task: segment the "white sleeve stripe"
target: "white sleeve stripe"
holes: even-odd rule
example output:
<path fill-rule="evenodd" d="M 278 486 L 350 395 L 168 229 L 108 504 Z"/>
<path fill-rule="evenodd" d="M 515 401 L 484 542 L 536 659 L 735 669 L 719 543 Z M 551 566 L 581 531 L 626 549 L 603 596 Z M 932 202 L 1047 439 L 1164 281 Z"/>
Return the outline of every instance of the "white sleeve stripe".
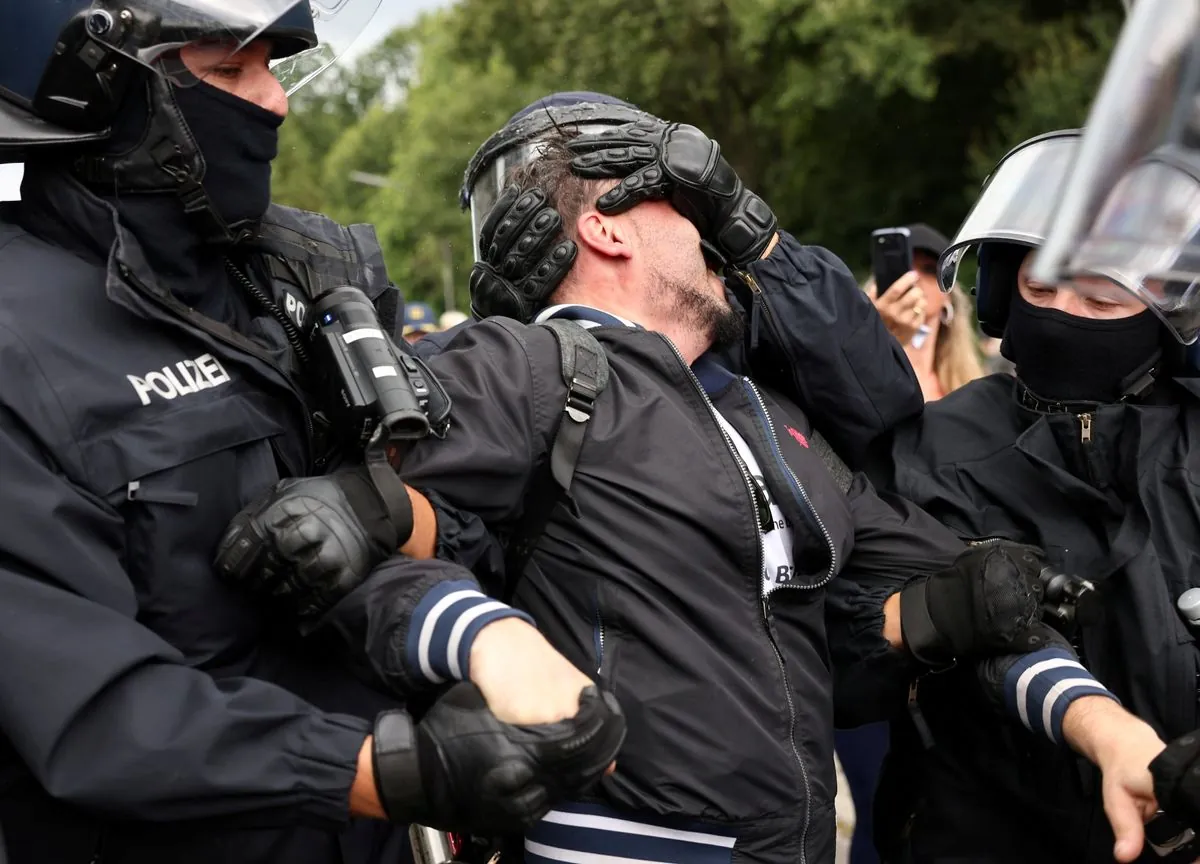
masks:
<path fill-rule="evenodd" d="M 485 599 L 485 595 L 476 590 L 461 590 L 452 592 L 443 597 L 429 610 L 422 623 L 419 639 L 418 654 L 419 666 L 423 675 L 432 683 L 442 683 L 446 680 L 437 674 L 433 669 L 430 663 L 429 655 L 435 628 L 442 613 L 455 603 L 468 598 L 476 598 Z"/>
<path fill-rule="evenodd" d="M 1056 740 L 1058 736 L 1054 732 L 1052 721 L 1055 705 L 1064 694 L 1071 690 L 1082 687 L 1088 687 L 1104 692 L 1108 692 L 1095 678 L 1070 678 L 1058 682 L 1048 692 L 1043 702 L 1042 711 L 1042 729 L 1045 734 Z"/>
<path fill-rule="evenodd" d="M 1021 723 L 1033 732 L 1029 718 L 1027 702 L 1027 693 L 1034 680 L 1039 674 L 1055 669 L 1067 667 L 1076 668 L 1086 673 L 1086 669 L 1076 661 L 1068 658 L 1055 658 L 1038 662 L 1023 671 L 1018 680 L 1015 690 L 1015 701 Z"/>
<path fill-rule="evenodd" d="M 449 669 L 452 679 L 461 681 L 463 677 L 459 659 L 459 648 L 464 633 L 472 622 L 482 615 L 494 611 L 508 608 L 504 603 L 493 600 L 476 605 L 462 613 L 457 619 L 450 633 L 447 644 L 447 656 Z"/>

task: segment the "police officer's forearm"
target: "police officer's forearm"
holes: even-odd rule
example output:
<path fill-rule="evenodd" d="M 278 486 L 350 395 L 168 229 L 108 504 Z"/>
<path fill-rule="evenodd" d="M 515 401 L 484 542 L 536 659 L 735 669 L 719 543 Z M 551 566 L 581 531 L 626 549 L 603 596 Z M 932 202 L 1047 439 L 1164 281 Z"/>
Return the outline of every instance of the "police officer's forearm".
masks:
<path fill-rule="evenodd" d="M 1151 727 L 1122 706 L 1112 696 L 1088 695 L 1073 700 L 1067 708 L 1062 720 L 1062 736 L 1066 743 L 1090 761 L 1102 768 L 1132 754 L 1139 759 L 1144 758 L 1140 765 L 1148 770 L 1149 763 L 1165 746 Z"/>
<path fill-rule="evenodd" d="M 777 231 L 773 236 L 768 245 L 760 257 L 760 260 L 768 258 L 779 242 L 780 236 Z"/>
<path fill-rule="evenodd" d="M 883 637 L 892 648 L 899 650 L 904 648 L 903 635 L 900 620 L 900 593 L 896 592 L 887 598 L 883 606 L 883 626 L 882 631 Z"/>
<path fill-rule="evenodd" d="M 387 816 L 382 806 L 374 777 L 373 762 L 373 736 L 367 736 L 360 750 L 357 763 L 357 769 L 350 792 L 350 811 L 353 816 L 385 820 Z"/>

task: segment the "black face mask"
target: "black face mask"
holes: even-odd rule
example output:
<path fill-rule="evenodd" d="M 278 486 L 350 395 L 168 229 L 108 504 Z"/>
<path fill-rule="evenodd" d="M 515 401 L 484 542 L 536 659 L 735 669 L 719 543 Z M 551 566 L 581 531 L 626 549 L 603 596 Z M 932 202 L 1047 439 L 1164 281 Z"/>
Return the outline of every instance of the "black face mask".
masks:
<path fill-rule="evenodd" d="M 1034 306 L 1014 291 L 1001 353 L 1016 365 L 1018 378 L 1036 395 L 1048 400 L 1111 403 L 1119 401 L 1134 375 L 1150 365 L 1161 346 L 1162 326 L 1158 318 L 1148 310 L 1122 319 L 1096 319 L 1079 317 L 1057 310 Z"/>
<path fill-rule="evenodd" d="M 229 227 L 260 219 L 270 205 L 271 187 L 271 164 L 278 152 L 278 133 L 283 117 L 205 83 L 201 82 L 192 86 L 176 88 L 175 98 L 202 155 L 206 166 L 202 185 L 215 211 Z"/>

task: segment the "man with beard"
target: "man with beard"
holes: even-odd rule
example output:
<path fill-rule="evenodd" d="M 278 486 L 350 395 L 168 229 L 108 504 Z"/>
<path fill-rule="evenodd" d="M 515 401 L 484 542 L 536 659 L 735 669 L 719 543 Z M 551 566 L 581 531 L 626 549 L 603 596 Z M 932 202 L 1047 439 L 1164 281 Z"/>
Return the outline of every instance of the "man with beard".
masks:
<path fill-rule="evenodd" d="M 508 562 L 439 516 L 438 555 L 468 565 L 478 580 L 450 579 L 424 561 L 390 557 L 328 613 L 327 622 L 393 686 L 406 691 L 462 677 L 466 659 L 492 707 L 519 721 L 523 711 L 578 699 L 577 669 L 618 694 L 629 729 L 615 772 L 589 799 L 557 808 L 520 839 L 512 857 L 533 861 L 651 860 L 672 862 L 833 860 L 833 666 L 852 684 L 860 717 L 929 664 L 1024 647 L 1039 607 L 1038 557 L 1027 548 L 1004 543 L 971 552 L 925 514 L 898 500 L 883 501 L 860 476 L 843 489 L 810 445 L 811 425 L 793 403 L 713 362 L 712 348 L 740 336 L 742 325 L 701 248 L 706 242 L 729 263 L 766 280 L 799 247 L 699 130 L 649 121 L 605 135 L 551 136 L 517 177 L 518 191 L 481 226 L 484 247 L 527 229 L 551 206 L 579 251 L 564 278 L 530 326 L 496 316 L 463 329 L 430 363 L 456 405 L 445 439 L 418 442 L 399 469 L 406 483 L 481 518 L 493 535 L 507 540 Z M 552 512 L 525 562 L 514 563 L 511 538 L 538 503 L 539 479 L 558 470 L 556 441 L 586 421 L 566 500 Z M 639 131 L 660 135 L 658 174 L 642 169 L 617 184 L 607 145 Z M 574 340 L 575 375 L 563 375 L 557 323 L 573 320 L 595 340 Z M 277 532 L 268 515 L 303 489 L 291 485 L 249 518 L 266 538 Z M 338 594 L 299 557 L 291 589 L 311 584 L 328 599 Z M 497 619 L 475 638 L 476 621 L 511 605 L 530 616 Z M 319 535 L 354 514 L 329 508 L 312 530 Z"/>

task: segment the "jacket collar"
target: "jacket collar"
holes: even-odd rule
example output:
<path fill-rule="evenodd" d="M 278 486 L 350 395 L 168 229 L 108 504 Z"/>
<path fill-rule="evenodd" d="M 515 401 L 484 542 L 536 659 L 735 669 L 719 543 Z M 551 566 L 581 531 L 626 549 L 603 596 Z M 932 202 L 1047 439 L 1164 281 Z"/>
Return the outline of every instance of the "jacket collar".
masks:
<path fill-rule="evenodd" d="M 106 288 L 111 299 L 118 300 L 129 291 L 121 275 L 129 273 L 147 290 L 157 294 L 165 293 L 155 277 L 140 244 L 131 232 L 121 224 L 116 208 L 92 192 L 66 170 L 28 165 L 26 171 L 33 181 L 26 179 L 17 211 L 19 224 L 33 235 L 107 269 Z"/>
<path fill-rule="evenodd" d="M 586 329 L 604 326 L 609 327 L 624 327 L 637 330 L 645 330 L 645 328 L 629 320 L 597 308 L 581 304 L 561 304 L 544 309 L 534 318 L 534 324 L 553 319 L 573 320 Z M 721 364 L 714 352 L 709 351 L 696 360 L 691 368 L 704 390 L 711 396 L 720 392 L 735 380 L 736 376 Z"/>

